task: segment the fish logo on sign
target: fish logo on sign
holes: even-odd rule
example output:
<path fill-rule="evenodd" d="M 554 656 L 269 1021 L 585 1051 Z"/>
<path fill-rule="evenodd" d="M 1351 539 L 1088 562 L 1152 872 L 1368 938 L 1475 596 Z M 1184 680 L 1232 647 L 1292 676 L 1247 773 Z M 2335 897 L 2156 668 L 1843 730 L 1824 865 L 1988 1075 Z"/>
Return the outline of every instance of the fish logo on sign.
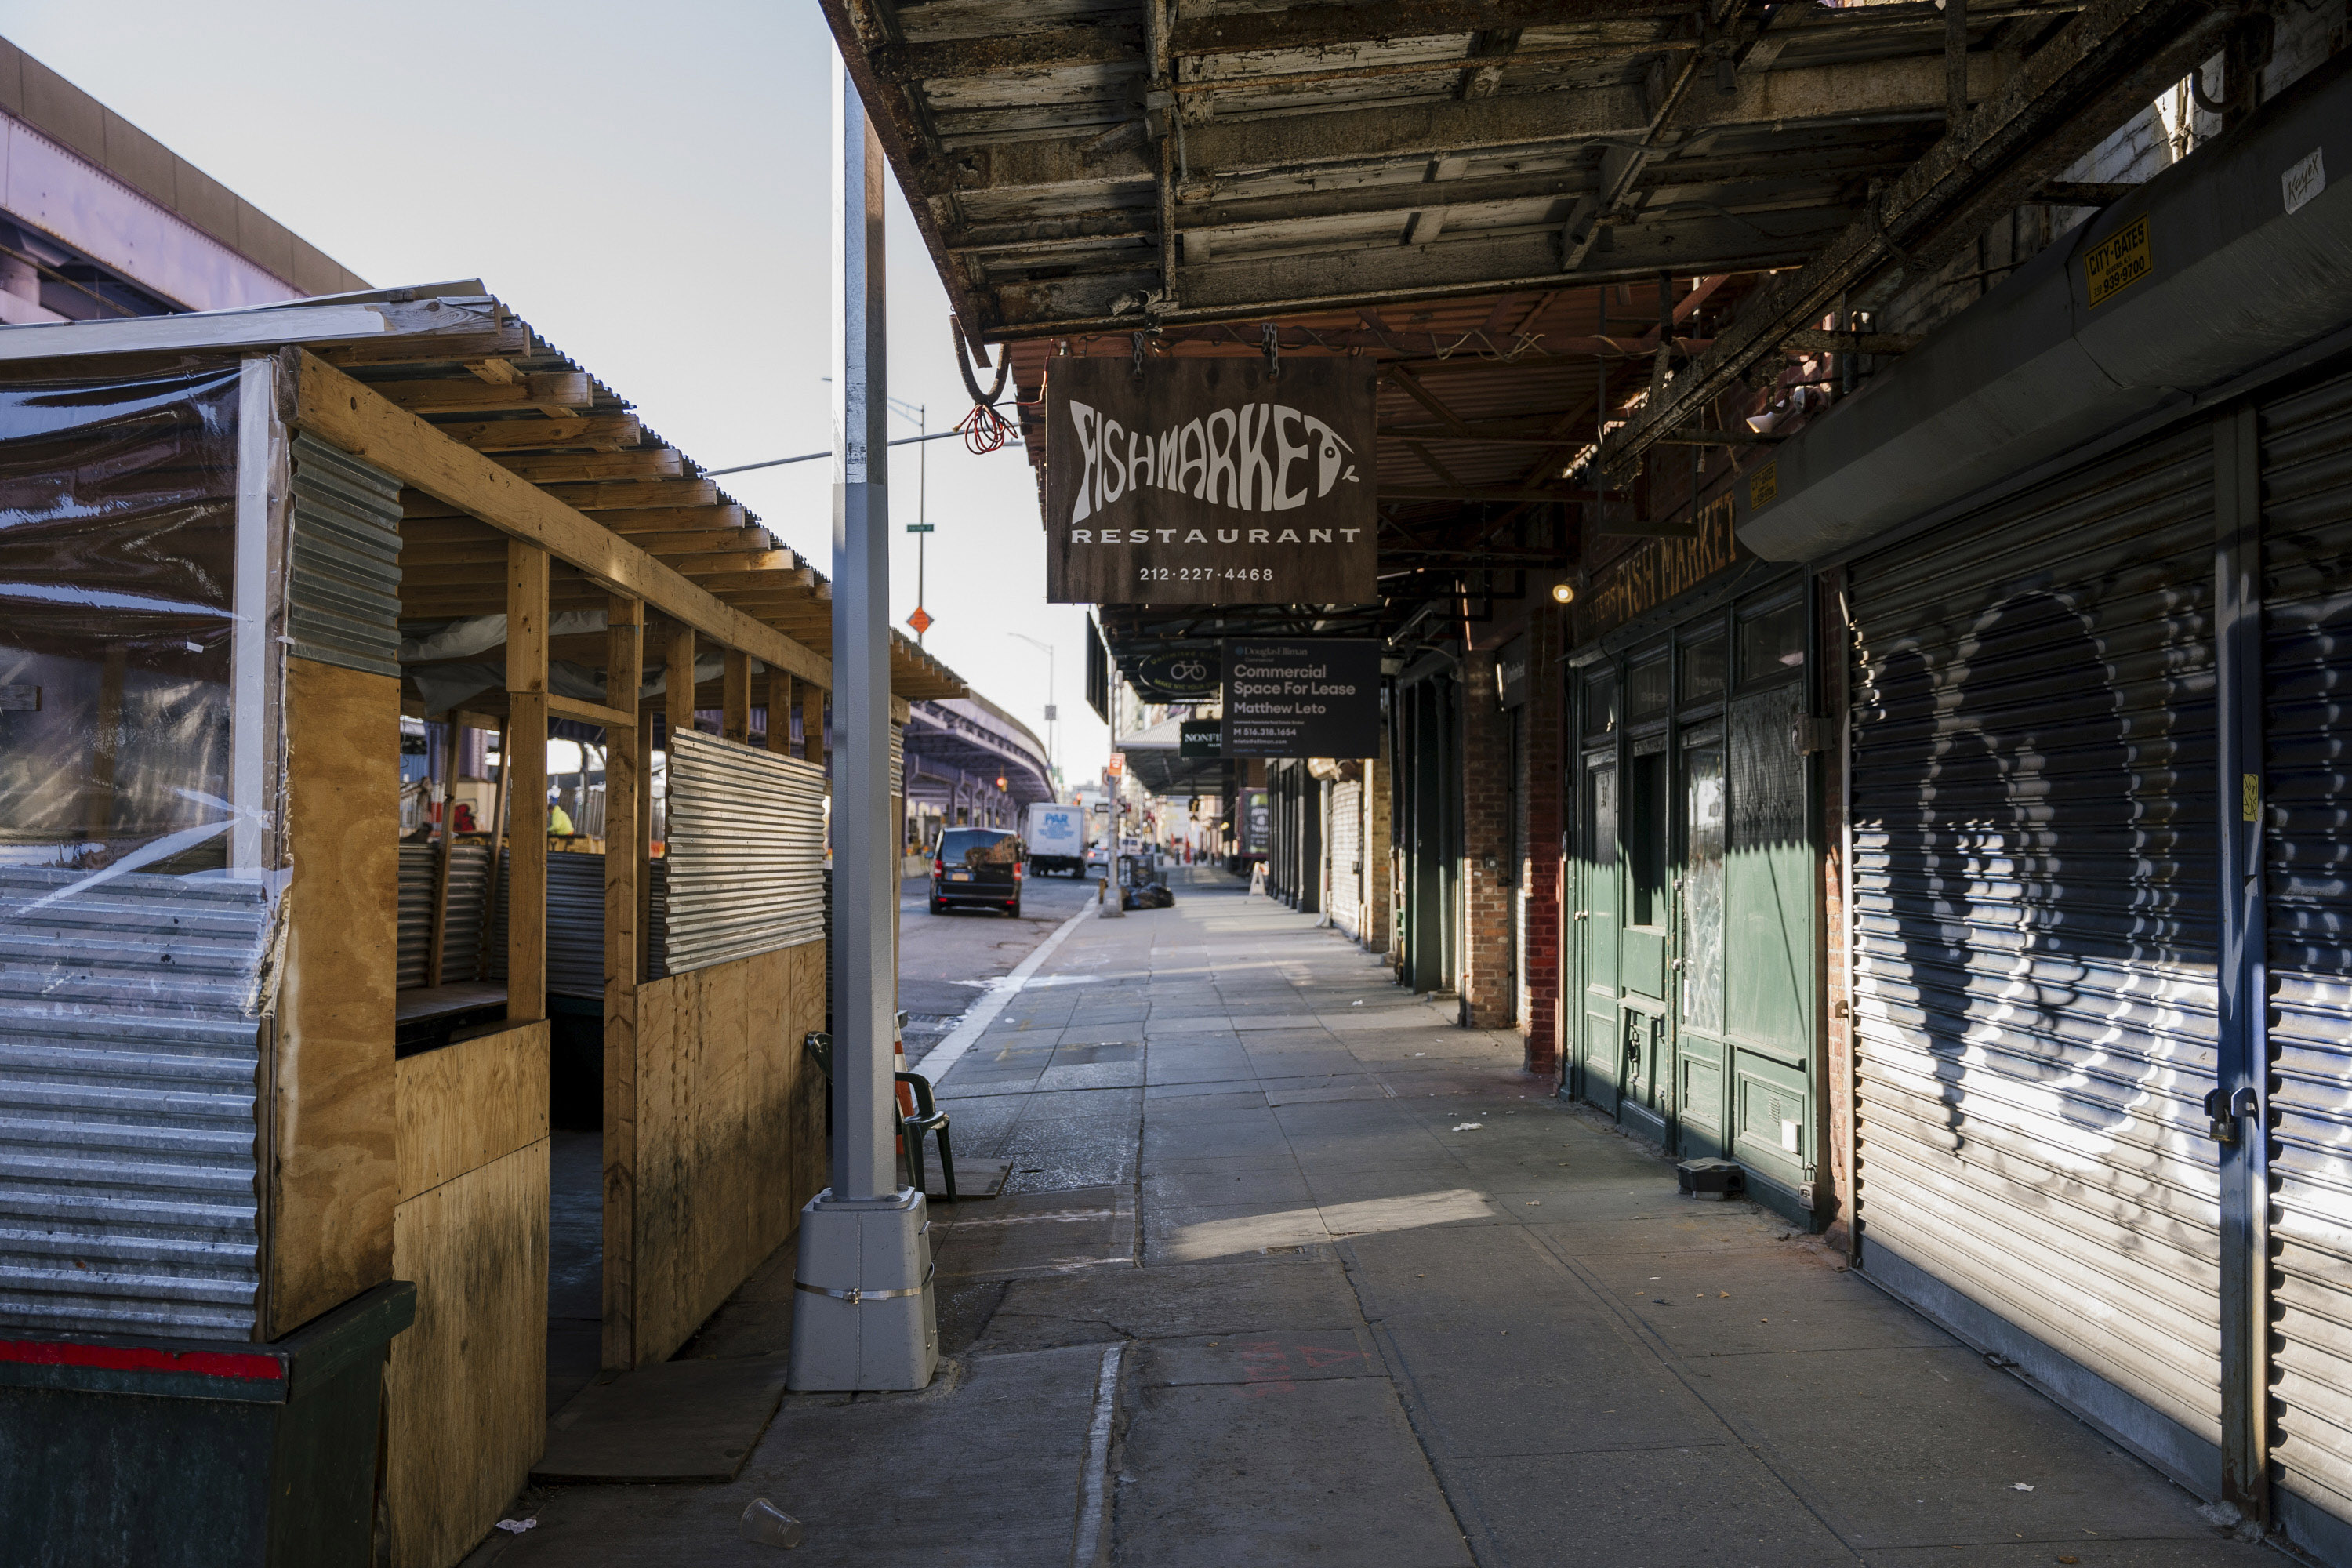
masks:
<path fill-rule="evenodd" d="M 1074 399 L 1068 405 L 1083 468 L 1068 522 L 1079 523 L 1152 488 L 1234 510 L 1261 512 L 1287 511 L 1330 495 L 1337 485 L 1361 483 L 1351 458 L 1354 448 L 1323 420 L 1280 404 L 1255 402 L 1222 408 L 1157 433 L 1127 430 L 1118 420 Z"/>

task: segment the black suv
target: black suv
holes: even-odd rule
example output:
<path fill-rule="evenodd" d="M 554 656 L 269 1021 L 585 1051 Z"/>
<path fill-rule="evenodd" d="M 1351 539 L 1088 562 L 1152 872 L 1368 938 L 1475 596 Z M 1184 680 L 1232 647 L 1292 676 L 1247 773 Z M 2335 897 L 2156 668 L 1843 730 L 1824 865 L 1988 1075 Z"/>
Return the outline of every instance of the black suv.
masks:
<path fill-rule="evenodd" d="M 929 913 L 940 916 L 952 906 L 965 905 L 1002 910 L 1017 918 L 1021 911 L 1021 895 L 1025 874 L 1026 847 L 1014 832 L 960 826 L 944 831 L 931 864 Z"/>

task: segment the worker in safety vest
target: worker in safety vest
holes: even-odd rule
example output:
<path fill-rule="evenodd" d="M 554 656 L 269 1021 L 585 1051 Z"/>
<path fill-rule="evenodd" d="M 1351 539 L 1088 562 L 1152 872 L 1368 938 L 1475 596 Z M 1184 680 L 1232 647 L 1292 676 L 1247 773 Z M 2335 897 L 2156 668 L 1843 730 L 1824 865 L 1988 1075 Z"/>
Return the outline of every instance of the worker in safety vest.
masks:
<path fill-rule="evenodd" d="M 555 796 L 551 793 L 549 806 L 550 814 L 549 833 L 559 836 L 573 836 L 576 830 L 572 820 Z"/>

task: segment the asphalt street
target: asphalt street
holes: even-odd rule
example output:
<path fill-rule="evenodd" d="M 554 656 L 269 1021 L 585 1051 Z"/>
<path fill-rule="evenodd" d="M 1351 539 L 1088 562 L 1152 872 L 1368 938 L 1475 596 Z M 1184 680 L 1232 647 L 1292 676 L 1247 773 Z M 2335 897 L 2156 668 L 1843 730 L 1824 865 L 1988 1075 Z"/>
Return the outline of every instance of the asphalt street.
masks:
<path fill-rule="evenodd" d="M 1096 900 L 1096 883 L 1060 877 L 1032 878 L 1026 881 L 1020 919 L 989 911 L 954 910 L 936 917 L 929 912 L 927 879 L 908 878 L 901 884 L 899 1006 L 910 1015 L 906 1030 L 909 1058 L 919 1058 L 976 1001 L 1067 918 Z"/>

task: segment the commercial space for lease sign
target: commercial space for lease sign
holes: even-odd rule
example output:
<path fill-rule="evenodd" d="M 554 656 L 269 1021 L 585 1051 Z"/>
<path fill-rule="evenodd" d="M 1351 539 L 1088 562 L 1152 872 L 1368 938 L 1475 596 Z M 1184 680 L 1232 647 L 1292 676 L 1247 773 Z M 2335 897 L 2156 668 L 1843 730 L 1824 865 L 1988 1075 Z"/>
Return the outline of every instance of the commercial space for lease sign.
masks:
<path fill-rule="evenodd" d="M 1256 357 L 1146 361 L 1139 375 L 1130 359 L 1071 357 L 1048 361 L 1046 517 L 1049 602 L 1106 604 L 1364 604 L 1377 601 L 1374 365 L 1356 359 L 1286 360 L 1277 374 Z"/>
<path fill-rule="evenodd" d="M 1223 645 L 1223 754 L 1228 758 L 1370 758 L 1379 754 L 1381 643 L 1369 639 L 1228 639 Z"/>

